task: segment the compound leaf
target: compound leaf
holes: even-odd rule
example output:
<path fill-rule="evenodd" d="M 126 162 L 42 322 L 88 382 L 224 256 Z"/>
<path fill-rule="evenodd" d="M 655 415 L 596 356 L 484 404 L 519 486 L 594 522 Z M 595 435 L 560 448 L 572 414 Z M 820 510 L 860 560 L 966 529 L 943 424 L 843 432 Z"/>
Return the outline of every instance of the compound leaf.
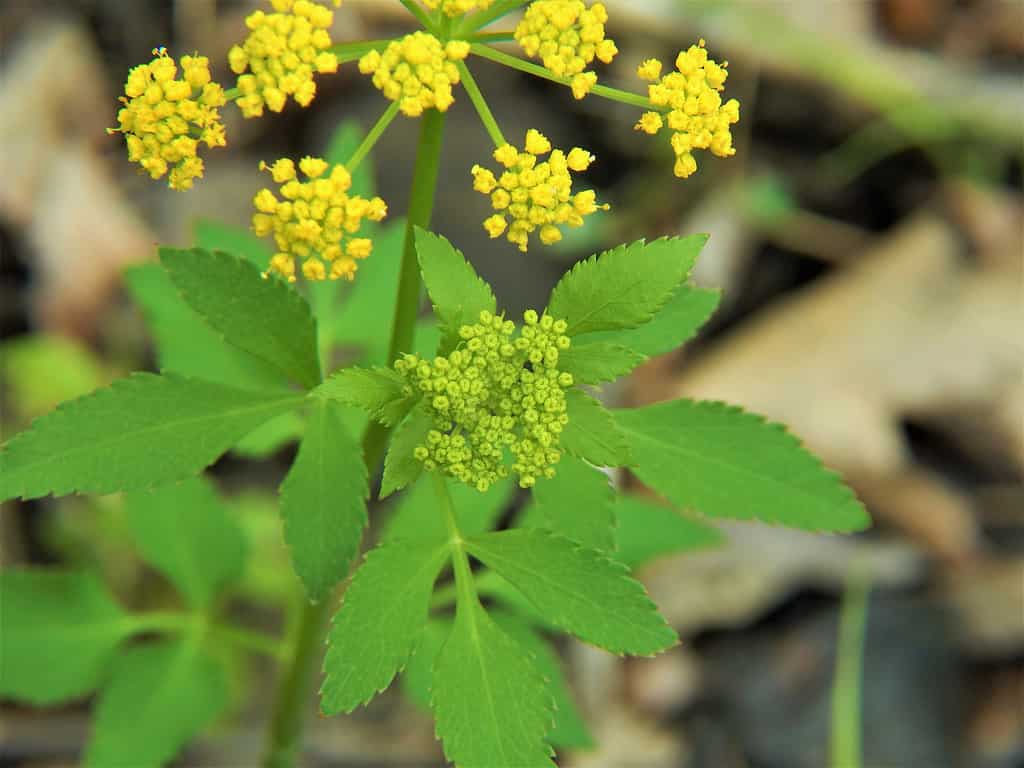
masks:
<path fill-rule="evenodd" d="M 547 619 L 583 640 L 616 653 L 651 655 L 674 645 L 678 639 L 675 633 L 665 622 L 639 582 L 631 578 L 626 567 L 595 550 L 584 548 L 566 538 L 538 529 L 514 529 L 467 538 L 466 545 L 470 553 L 507 580 L 528 598 Z"/>
<path fill-rule="evenodd" d="M 599 341 L 587 343 L 575 343 L 567 350 L 559 354 L 559 369 L 571 373 L 578 384 L 596 384 L 612 381 L 627 374 L 647 359 L 645 355 L 622 345 Z"/>
<path fill-rule="evenodd" d="M 401 678 L 402 693 L 414 703 L 426 710 L 430 708 L 431 693 L 433 688 L 434 665 L 442 647 L 451 633 L 452 623 L 451 619 L 429 618 L 408 661 Z"/>
<path fill-rule="evenodd" d="M 126 496 L 126 508 L 130 529 L 143 558 L 166 576 L 195 608 L 207 607 L 221 588 L 241 576 L 245 563 L 246 546 L 243 532 L 208 481 L 201 478 L 191 478 L 181 483 L 163 487 L 150 492 L 136 492 Z"/>
<path fill-rule="evenodd" d="M 344 578 L 357 552 L 363 529 L 367 522 L 368 478 L 361 447 L 351 435 L 343 420 L 340 404 L 320 399 L 311 406 L 305 431 L 295 460 L 281 487 L 281 510 L 284 526 L 284 538 L 290 548 L 293 565 L 311 600 L 317 601 L 328 596 L 332 588 Z"/>
<path fill-rule="evenodd" d="M 379 495 L 381 499 L 404 487 L 418 478 L 422 471 L 422 462 L 415 458 L 414 451 L 417 446 L 425 443 L 427 434 L 433 425 L 432 417 L 425 407 L 420 406 L 414 408 L 394 432 L 386 457 L 381 489 Z"/>
<path fill-rule="evenodd" d="M 554 768 L 550 748 L 544 740 L 553 723 L 553 703 L 544 679 L 526 651 L 493 622 L 477 600 L 460 602 L 451 634 L 441 650 L 435 665 L 431 705 L 446 757 L 461 768 L 489 768 L 493 766 L 515 766 L 519 768 Z"/>
<path fill-rule="evenodd" d="M 96 576 L 83 572 L 48 571 L 40 569 L 11 569 L 0 572 L 0 696 L 13 698 L 39 705 L 50 705 L 87 694 L 97 686 L 117 647 L 129 630 L 125 615 Z"/>
<path fill-rule="evenodd" d="M 367 412 L 374 419 L 388 426 L 392 426 L 404 418 L 416 400 L 400 373 L 390 368 L 378 367 L 370 368 L 350 367 L 337 372 L 316 389 L 317 394 L 323 397 L 335 399 L 346 404 L 358 407 Z"/>
<path fill-rule="evenodd" d="M 347 712 L 369 701 L 388 686 L 407 661 L 426 623 L 433 584 L 449 556 L 448 547 L 421 542 L 397 542 L 371 550 L 354 576 L 345 593 L 342 605 L 335 617 L 328 639 L 328 648 L 324 663 L 325 680 L 321 689 L 321 708 L 326 715 Z"/>
<path fill-rule="evenodd" d="M 836 474 L 828 470 L 782 426 L 724 403 L 678 400 L 635 409 L 617 410 L 614 416 L 628 439 L 638 478 L 679 507 L 690 508 L 709 516 L 759 520 L 810 530 L 851 531 L 866 528 L 871 522 L 864 508 Z"/>
<path fill-rule="evenodd" d="M 303 386 L 311 389 L 320 382 L 320 368 L 315 320 L 306 301 L 285 282 L 275 277 L 262 277 L 260 270 L 252 263 L 227 253 L 163 248 L 160 252 L 161 262 L 187 303 L 216 331 L 222 334 L 228 343 L 266 361 Z"/>
<path fill-rule="evenodd" d="M 613 550 L 615 546 L 614 532 L 615 520 L 613 508 L 614 494 L 606 474 L 582 460 L 564 455 L 557 465 L 554 478 L 540 481 L 534 486 L 533 493 L 536 504 L 535 512 L 546 527 L 589 548 L 607 551 Z"/>
<path fill-rule="evenodd" d="M 51 493 L 58 495 L 74 492 L 99 493 L 141 489 L 179 480 L 199 472 L 255 427 L 298 406 L 304 396 L 287 392 L 258 392 L 167 374 L 136 373 L 90 395 L 62 404 L 55 411 L 34 421 L 31 428 L 9 440 L 0 453 L 0 500 L 17 497 L 34 498 Z"/>
<path fill-rule="evenodd" d="M 596 331 L 632 328 L 649 321 L 666 302 L 686 278 L 707 238 L 705 234 L 684 238 L 663 238 L 647 244 L 642 240 L 591 257 L 575 265 L 553 289 L 547 312 L 557 319 L 564 319 L 569 325 L 567 333 L 571 336 Z"/>
<path fill-rule="evenodd" d="M 226 710 L 228 702 L 228 685 L 223 667 L 204 653 L 195 643 L 187 640 L 168 640 L 129 648 L 117 661 L 110 680 L 100 696 L 95 710 L 93 735 L 86 749 L 84 764 L 90 768 L 155 768 L 169 761 L 190 740 Z"/>
<path fill-rule="evenodd" d="M 715 528 L 666 506 L 648 501 L 633 495 L 619 495 L 616 500 L 615 511 L 617 526 L 615 533 L 617 548 L 615 557 L 632 569 L 658 557 L 675 553 L 719 546 L 725 541 L 725 536 Z"/>
<path fill-rule="evenodd" d="M 621 466 L 630 463 L 629 449 L 625 437 L 618 428 L 610 412 L 599 402 L 582 391 L 574 388 L 566 392 L 567 413 L 569 420 L 561 435 L 561 445 L 570 454 L 587 460 L 596 466 Z"/>

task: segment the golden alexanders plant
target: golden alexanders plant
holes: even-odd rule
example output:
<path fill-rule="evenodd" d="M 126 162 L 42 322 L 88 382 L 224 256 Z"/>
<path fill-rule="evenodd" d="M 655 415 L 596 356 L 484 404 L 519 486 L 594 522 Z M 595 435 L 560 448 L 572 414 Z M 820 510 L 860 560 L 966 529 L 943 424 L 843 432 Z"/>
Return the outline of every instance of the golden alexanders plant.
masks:
<path fill-rule="evenodd" d="M 721 99 L 727 70 L 708 57 L 703 41 L 680 52 L 671 73 L 649 58 L 639 68 L 646 95 L 602 85 L 592 67 L 617 55 L 604 6 L 579 0 L 400 0 L 423 29 L 395 39 L 333 45 L 331 8 L 311 0 L 274 0 L 248 18 L 249 36 L 228 54 L 238 84 L 225 89 L 211 81 L 207 59 L 193 54 L 175 62 L 164 48 L 129 74 L 118 122 L 133 163 L 180 191 L 204 175 L 199 150 L 225 144 L 219 110 L 233 101 L 247 118 L 314 101 L 318 79 L 353 61 L 390 103 L 361 141 L 347 134 L 323 155 L 261 163 L 277 187 L 254 190 L 252 232 L 274 245 L 223 229 L 201 232 L 196 249 L 160 249 L 160 262 L 133 269 L 127 279 L 157 338 L 161 374 L 138 373 L 61 407 L 6 443 L 0 456 L 0 498 L 125 491 L 139 554 L 180 591 L 182 611 L 129 614 L 88 574 L 14 569 L 3 574 L 4 636 L 0 693 L 39 704 L 57 703 L 100 689 L 87 765 L 162 764 L 229 707 L 226 659 L 237 653 L 260 653 L 282 664 L 264 763 L 293 766 L 302 752 L 304 715 L 328 614 L 334 612 L 323 665 L 321 709 L 331 715 L 365 704 L 402 674 L 406 693 L 432 711 L 446 757 L 459 766 L 551 766 L 554 748 L 586 748 L 591 742 L 546 637 L 563 631 L 616 654 L 653 655 L 679 642 L 630 570 L 655 555 L 713 544 L 721 537 L 698 516 L 755 519 L 812 530 L 855 531 L 869 520 L 849 490 L 779 426 L 720 403 L 676 400 L 636 409 L 607 409 L 592 391 L 688 340 L 717 307 L 718 295 L 687 282 L 705 235 L 633 242 L 581 261 L 559 281 L 545 307 L 527 311 L 517 325 L 461 252 L 430 228 L 447 108 L 468 96 L 494 144 L 493 159 L 466 169 L 465 183 L 488 198 L 485 231 L 520 249 L 551 244 L 605 205 L 575 183 L 597 158 L 583 148 L 556 149 L 538 128 L 527 131 L 521 149 L 506 140 L 468 65 L 483 58 L 563 85 L 576 98 L 604 98 L 638 107 L 637 131 L 670 134 L 677 177 L 693 174 L 697 149 L 728 158 L 739 104 Z M 245 566 L 245 544 L 230 513 L 200 473 L 227 451 L 263 453 L 298 438 L 298 451 L 279 492 L 284 538 L 306 597 L 292 601 L 285 639 L 239 626 L 224 608 Z M 406 222 L 382 227 L 388 205 L 373 193 L 364 161 L 398 114 L 422 123 Z M 357 559 L 368 519 L 367 502 L 383 459 L 379 498 L 402 492 L 392 516 L 335 599 Z M 664 500 L 648 503 L 614 488 L 603 468 L 626 467 Z M 353 363 L 329 369 L 337 343 L 362 350 Z M 510 523 L 501 522 L 517 484 L 529 500 Z M 487 31 L 524 5 L 526 13 L 511 31 Z M 417 321 L 423 285 L 433 305 L 433 321 Z M 515 40 L 527 58 L 512 56 L 493 45 Z"/>

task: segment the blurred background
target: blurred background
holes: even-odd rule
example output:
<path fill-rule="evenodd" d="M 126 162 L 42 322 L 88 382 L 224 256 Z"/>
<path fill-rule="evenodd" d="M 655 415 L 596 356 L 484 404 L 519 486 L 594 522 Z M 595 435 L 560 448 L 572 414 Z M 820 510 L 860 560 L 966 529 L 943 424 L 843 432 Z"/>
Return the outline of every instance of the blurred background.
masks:
<path fill-rule="evenodd" d="M 613 207 L 557 246 L 524 254 L 483 232 L 487 200 L 472 190 L 469 169 L 489 155 L 490 143 L 461 89 L 449 118 L 434 227 L 462 249 L 512 312 L 543 304 L 557 277 L 582 256 L 641 237 L 710 232 L 694 280 L 724 292 L 720 312 L 686 349 L 653 361 L 607 397 L 621 405 L 685 396 L 729 400 L 784 422 L 855 488 L 876 521 L 872 531 L 853 537 L 812 536 L 759 525 L 725 524 L 729 544 L 709 552 L 659 559 L 641 572 L 657 604 L 684 637 L 683 645 L 655 659 L 622 660 L 569 641 L 562 646 L 566 670 L 597 747 L 563 754 L 562 765 L 718 768 L 808 768 L 827 765 L 839 612 L 848 573 L 861 572 L 869 583 L 863 689 L 864 764 L 870 768 L 1024 767 L 1024 189 L 1024 3 L 1019 0 L 649 0 L 609 1 L 608 31 L 622 52 L 599 76 L 610 84 L 641 92 L 635 65 L 652 55 L 666 61 L 703 36 L 713 59 L 730 61 L 726 94 L 742 103 L 732 160 L 698 156 L 700 171 L 685 182 L 674 178 L 668 141 L 633 132 L 638 110 L 591 96 L 578 103 L 563 89 L 476 59 L 468 61 L 506 134 L 514 143 L 536 126 L 558 146 L 584 146 L 599 157 L 586 178 Z M 206 177 L 181 194 L 136 173 L 118 136 L 109 136 L 126 72 L 163 44 L 175 55 L 197 50 L 211 58 L 219 82 L 232 85 L 225 52 L 244 36 L 244 17 L 260 4 L 241 0 L 0 0 L 0 371 L 5 438 L 57 404 L 132 370 L 156 367 L 151 338 L 121 279 L 125 267 L 155 260 L 156 244 L 189 246 L 197 226 L 247 226 L 262 160 L 323 153 L 342 119 L 370 127 L 386 104 L 352 63 L 318 80 L 314 105 L 250 121 L 224 107 L 229 147 L 205 152 Z M 72 498 L 6 505 L 0 518 L 0 564 L 66 564 L 98 568 L 126 606 L 170 600 L 167 585 L 135 559 L 118 498 Z M 295 591 L 280 538 L 272 495 L 295 452 L 290 446 L 227 456 L 213 470 L 256 551 L 238 611 L 271 630 L 280 623 L 280 598 Z M 312 720 L 308 765 L 353 766 L 441 765 L 429 717 L 392 690 L 352 717 Z M 90 727 L 85 703 L 42 712 L 8 703 L 0 707 L 0 766 L 72 766 Z M 238 669 L 233 716 L 179 759 L 180 765 L 255 765 L 274 674 L 256 665 Z M 405 211 L 418 124 L 400 116 L 374 151 L 378 190 L 396 216 Z M 334 42 L 399 35 L 412 19 L 392 0 L 346 0 L 335 13 Z"/>

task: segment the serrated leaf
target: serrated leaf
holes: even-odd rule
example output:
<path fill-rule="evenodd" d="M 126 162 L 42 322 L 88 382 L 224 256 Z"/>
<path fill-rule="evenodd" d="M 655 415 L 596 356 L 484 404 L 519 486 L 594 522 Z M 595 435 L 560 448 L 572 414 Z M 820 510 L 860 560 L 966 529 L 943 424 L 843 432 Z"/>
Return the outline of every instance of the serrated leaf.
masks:
<path fill-rule="evenodd" d="M 97 493 L 142 489 L 180 480 L 201 471 L 257 425 L 296 407 L 305 397 L 294 393 L 249 391 L 178 376 L 138 373 L 84 397 L 65 403 L 53 412 L 34 421 L 31 428 L 8 441 L 0 454 L 0 500 L 17 497 L 34 498 L 51 493 L 58 495 L 74 492 Z"/>
<path fill-rule="evenodd" d="M 241 576 L 245 563 L 246 547 L 242 531 L 209 482 L 201 478 L 191 478 L 181 483 L 163 487 L 151 492 L 136 492 L 126 496 L 126 510 L 130 529 L 143 559 L 164 574 L 195 608 L 206 608 L 223 587 Z"/>
<path fill-rule="evenodd" d="M 305 432 L 295 460 L 281 487 L 281 512 L 284 525 L 284 538 L 291 551 L 293 565 L 311 600 L 317 601 L 327 597 L 334 586 L 344 578 L 356 554 L 367 519 L 368 478 L 361 448 L 345 426 L 339 404 L 319 400 L 310 409 Z"/>
<path fill-rule="evenodd" d="M 675 504 L 711 516 L 765 521 L 810 530 L 851 531 L 866 528 L 871 522 L 861 503 L 833 472 L 825 469 L 784 427 L 724 403 L 677 400 L 636 409 L 618 410 L 614 416 L 628 439 L 637 477 Z"/>
<path fill-rule="evenodd" d="M 645 500 L 633 495 L 618 495 L 615 506 L 615 513 L 618 524 L 615 533 L 617 548 L 615 557 L 632 569 L 656 558 L 676 553 L 719 546 L 725 541 L 725 536 L 715 528 L 668 507 Z"/>
<path fill-rule="evenodd" d="M 425 710 L 429 710 L 434 676 L 434 666 L 441 649 L 452 631 L 452 622 L 447 619 L 432 619 L 428 620 L 409 658 L 401 677 L 402 693 L 413 702 Z"/>
<path fill-rule="evenodd" d="M 247 229 L 208 219 L 197 219 L 193 228 L 193 240 L 195 247 L 209 252 L 220 251 L 244 258 L 264 272 L 268 267 L 273 251 L 268 241 L 260 238 Z"/>
<path fill-rule="evenodd" d="M 316 389 L 318 396 L 334 399 L 349 405 L 361 408 L 376 420 L 390 427 L 406 416 L 416 400 L 402 375 L 393 369 L 381 367 L 370 368 L 350 367 L 337 372 Z"/>
<path fill-rule="evenodd" d="M 326 714 L 348 712 L 369 701 L 388 686 L 407 661 L 426 622 L 433 585 L 442 567 L 449 559 L 449 547 L 417 542 L 398 542 L 371 550 L 349 584 L 329 635 L 324 667 L 325 679 L 321 689 L 321 709 Z"/>
<path fill-rule="evenodd" d="M 125 615 L 96 576 L 83 572 L 48 571 L 40 569 L 10 569 L 0 572 L 0 696 L 42 705 L 54 704 L 90 693 L 98 684 L 117 647 L 130 629 Z"/>
<path fill-rule="evenodd" d="M 285 282 L 273 276 L 265 278 L 253 264 L 227 253 L 161 248 L 160 253 L 161 262 L 187 303 L 216 331 L 222 334 L 228 343 L 269 363 L 305 387 L 312 388 L 320 382 L 320 367 L 318 353 L 316 323 L 305 300 Z"/>
<path fill-rule="evenodd" d="M 615 544 L 614 532 L 615 520 L 613 509 L 614 493 L 606 474 L 581 460 L 570 456 L 565 456 L 557 463 L 555 478 L 541 480 L 534 486 L 533 493 L 537 514 L 544 526 L 587 547 L 605 551 L 613 551 Z"/>
<path fill-rule="evenodd" d="M 461 768 L 488 768 L 504 766 L 553 768 L 550 749 L 544 739 L 553 722 L 553 703 L 543 678 L 526 651 L 495 624 L 476 600 L 459 605 L 451 634 L 441 650 L 435 666 L 431 706 L 435 717 L 437 734 L 442 741 L 446 758 Z"/>
<path fill-rule="evenodd" d="M 417 479 L 421 475 L 423 464 L 412 454 L 417 446 L 425 443 L 427 434 L 433 426 L 432 415 L 421 405 L 414 408 L 394 432 L 385 459 L 385 464 L 379 498 L 383 499 Z"/>
<path fill-rule="evenodd" d="M 184 300 L 165 269 L 158 264 L 145 264 L 132 267 L 125 271 L 125 280 L 131 294 L 142 310 L 148 328 L 155 338 L 157 358 L 161 370 L 168 371 L 226 384 L 258 389 L 287 388 L 287 382 L 283 374 L 265 361 L 226 343 L 222 335 L 211 328 Z"/>
<path fill-rule="evenodd" d="M 240 456 L 256 460 L 267 459 L 284 446 L 301 438 L 305 426 L 301 417 L 296 412 L 288 412 L 261 425 L 249 433 L 233 446 L 232 452 Z"/>
<path fill-rule="evenodd" d="M 561 660 L 548 642 L 518 615 L 505 611 L 497 610 L 490 613 L 497 625 L 532 655 L 534 665 L 547 681 L 547 685 L 555 706 L 554 724 L 546 740 L 556 748 L 579 749 L 589 749 L 596 745 L 576 705 L 563 672 Z"/>
<path fill-rule="evenodd" d="M 85 765 L 91 768 L 154 768 L 171 760 L 183 746 L 226 710 L 228 699 L 228 687 L 223 668 L 196 645 L 186 640 L 169 640 L 132 647 L 118 659 L 109 682 L 98 699 L 93 720 L 93 733 L 85 753 Z"/>
<path fill-rule="evenodd" d="M 567 333 L 571 336 L 596 331 L 632 328 L 649 321 L 668 300 L 687 276 L 707 238 L 706 234 L 683 238 L 663 238 L 648 244 L 641 240 L 592 257 L 579 263 L 561 279 L 552 292 L 547 311 L 556 318 L 565 320 L 569 326 Z"/>
<path fill-rule="evenodd" d="M 450 538 L 443 513 L 439 510 L 432 478 L 424 474 L 400 499 L 382 535 L 382 542 L 414 539 L 443 542 Z M 459 529 L 465 536 L 484 532 L 492 528 L 508 504 L 513 491 L 513 482 L 510 478 L 496 482 L 484 494 L 472 487 L 453 478 L 445 478 L 455 512 Z"/>
<path fill-rule="evenodd" d="M 458 339 L 458 330 L 463 325 L 477 323 L 480 312 L 484 310 L 494 313 L 496 309 L 496 300 L 490 286 L 480 278 L 461 253 L 445 238 L 417 227 L 415 234 L 416 249 L 425 285 L 442 328 L 442 349 L 444 353 L 455 347 Z"/>
<path fill-rule="evenodd" d="M 591 333 L 573 340 L 573 347 L 587 343 L 610 343 L 624 346 L 641 354 L 652 357 L 668 353 L 680 347 L 694 336 L 714 313 L 720 304 L 721 295 L 719 291 L 699 288 L 684 284 L 675 293 L 665 306 L 648 322 L 636 328 L 622 330 Z"/>
<path fill-rule="evenodd" d="M 598 341 L 590 343 L 575 343 L 567 350 L 560 352 L 558 368 L 571 374 L 577 384 L 596 384 L 612 381 L 627 374 L 647 359 L 645 355 L 621 345 Z"/>
<path fill-rule="evenodd" d="M 678 641 L 676 634 L 660 615 L 641 584 L 630 577 L 626 567 L 595 550 L 581 547 L 568 539 L 537 529 L 514 529 L 467 538 L 466 545 L 470 553 L 507 580 L 527 597 L 547 619 L 583 640 L 616 653 L 650 655 L 670 647 Z"/>
<path fill-rule="evenodd" d="M 588 461 L 597 466 L 620 466 L 630 463 L 630 456 L 627 441 L 617 426 L 610 412 L 596 400 L 578 389 L 571 389 L 566 392 L 566 402 L 569 421 L 561 434 L 561 446 L 570 454 Z"/>

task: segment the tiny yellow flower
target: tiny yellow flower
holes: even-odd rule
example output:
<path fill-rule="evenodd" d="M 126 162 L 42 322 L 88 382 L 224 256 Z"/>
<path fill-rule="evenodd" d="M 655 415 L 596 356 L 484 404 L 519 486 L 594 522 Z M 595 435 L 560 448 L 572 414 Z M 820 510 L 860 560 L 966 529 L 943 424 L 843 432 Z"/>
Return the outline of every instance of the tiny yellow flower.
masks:
<path fill-rule="evenodd" d="M 162 46 L 154 49 L 158 55 L 151 63 L 134 67 L 129 73 L 125 87 L 125 96 L 120 99 L 123 105 L 118 114 L 118 129 L 108 129 L 108 133 L 122 132 L 125 136 L 130 161 L 137 163 L 156 180 L 169 173 L 169 186 L 176 190 L 187 190 L 193 186 L 193 179 L 203 177 L 204 165 L 197 153 L 200 142 L 212 147 L 225 146 L 226 140 L 218 109 L 226 103 L 223 88 L 211 81 L 208 58 L 199 56 L 185 56 L 181 58 L 181 79 L 177 79 L 178 67 Z"/>
<path fill-rule="evenodd" d="M 643 62 L 638 69 L 638 76 L 653 83 L 648 87 L 650 102 L 662 110 L 644 113 L 634 129 L 654 135 L 666 124 L 672 132 L 670 142 L 676 157 L 674 172 L 677 177 L 686 178 L 698 169 L 692 152 L 703 148 L 722 158 L 735 154 L 730 127 L 739 121 L 739 103 L 735 98 L 723 103 L 720 95 L 727 77 L 727 63 L 719 64 L 708 58 L 703 39 L 679 55 L 676 60 L 676 70 L 661 77 L 661 63 L 653 59 Z"/>
<path fill-rule="evenodd" d="M 337 57 L 328 50 L 332 43 L 327 31 L 333 22 L 333 11 L 311 0 L 270 0 L 274 12 L 268 14 L 259 9 L 245 19 L 250 32 L 241 46 L 233 45 L 228 54 L 229 67 L 239 76 L 237 86 L 241 94 L 236 102 L 246 118 L 262 116 L 265 107 L 275 112 L 282 111 L 290 95 L 302 107 L 310 105 L 316 93 L 313 73 L 335 73 L 338 66 Z M 333 0 L 336 7 L 341 0 Z"/>
<path fill-rule="evenodd" d="M 506 169 L 498 176 L 492 171 L 476 164 L 472 169 L 475 190 L 490 197 L 492 207 L 498 212 L 484 221 L 484 227 L 492 239 L 504 235 L 523 252 L 527 251 L 529 235 L 536 231 L 542 244 L 549 245 L 561 240 L 562 233 L 558 225 L 577 227 L 582 225 L 584 217 L 608 206 L 596 203 L 596 194 L 592 189 L 572 193 L 572 172 L 584 172 L 592 163 L 595 157 L 581 148 L 574 148 L 568 154 L 552 147 L 547 138 L 532 128 L 526 134 L 523 153 L 507 143 L 492 155 Z M 548 159 L 540 162 L 539 157 L 549 153 Z"/>
<path fill-rule="evenodd" d="M 480 10 L 485 10 L 492 4 L 493 0 L 423 0 L 424 4 L 433 11 L 440 7 L 448 17 L 453 17 Z"/>
<path fill-rule="evenodd" d="M 423 31 L 417 31 L 388 44 L 383 53 L 375 50 L 368 53 L 359 60 L 360 73 L 371 75 L 373 83 L 388 99 L 399 102 L 401 111 L 409 117 L 418 117 L 427 109 L 434 108 L 444 113 L 454 102 L 452 87 L 460 82 L 459 71 L 453 62 L 465 59 L 469 53 L 469 44 L 464 41 L 451 41 L 444 45 L 435 37 Z"/>
<path fill-rule="evenodd" d="M 350 237 L 358 232 L 363 219 L 380 222 L 386 215 L 387 207 L 379 196 L 369 200 L 348 194 L 352 177 L 342 164 L 331 166 L 321 158 L 305 157 L 298 164 L 298 170 L 306 177 L 306 181 L 299 181 L 295 163 L 286 157 L 270 165 L 261 162 L 260 169 L 269 171 L 274 181 L 280 185 L 280 199 L 269 189 L 261 189 L 252 200 L 256 210 L 251 224 L 258 237 L 273 234 L 279 251 L 273 256 L 268 270 L 293 282 L 296 278 L 296 259 L 301 260 L 301 273 L 307 280 L 344 279 L 352 280 L 357 269 L 357 261 L 370 255 L 373 243 L 367 238 Z"/>
<path fill-rule="evenodd" d="M 580 0 L 536 0 L 529 7 L 514 33 L 515 38 L 528 57 L 540 57 L 544 65 L 556 75 L 572 78 L 571 87 L 575 99 L 582 99 L 590 92 L 598 77 L 594 72 L 583 72 L 595 58 L 605 63 L 610 63 L 618 51 L 614 42 L 605 36 L 605 24 L 608 18 L 605 6 L 598 2 L 589 8 Z"/>

